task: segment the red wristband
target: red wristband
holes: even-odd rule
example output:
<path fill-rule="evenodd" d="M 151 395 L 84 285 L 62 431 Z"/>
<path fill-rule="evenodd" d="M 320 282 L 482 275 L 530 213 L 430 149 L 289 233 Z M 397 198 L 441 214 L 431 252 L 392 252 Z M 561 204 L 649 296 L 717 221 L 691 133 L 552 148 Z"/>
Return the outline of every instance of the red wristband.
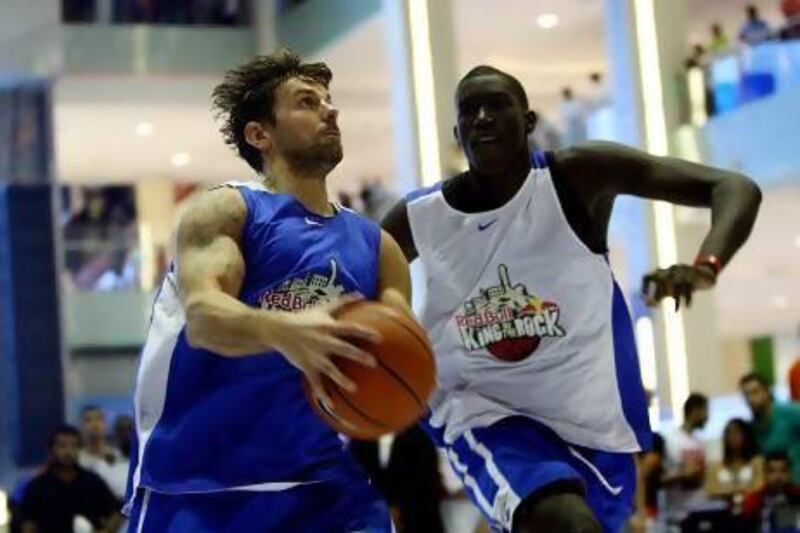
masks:
<path fill-rule="evenodd" d="M 716 278 L 721 270 L 722 266 L 721 260 L 717 256 L 709 254 L 710 255 L 698 256 L 694 262 L 694 266 L 709 266 L 714 272 Z"/>

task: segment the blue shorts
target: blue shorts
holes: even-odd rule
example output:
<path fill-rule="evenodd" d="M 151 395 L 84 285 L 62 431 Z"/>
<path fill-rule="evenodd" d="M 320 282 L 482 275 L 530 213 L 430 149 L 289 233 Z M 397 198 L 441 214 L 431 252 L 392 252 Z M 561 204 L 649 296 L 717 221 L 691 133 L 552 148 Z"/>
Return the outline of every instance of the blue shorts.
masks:
<path fill-rule="evenodd" d="M 467 431 L 445 449 L 453 469 L 461 479 L 469 496 L 496 531 L 511 531 L 514 511 L 525 498 L 550 485 L 562 482 L 576 482 L 576 487 L 582 487 L 587 502 L 606 532 L 618 532 L 633 512 L 636 481 L 636 470 L 633 455 L 603 452 L 568 444 L 547 427 L 526 417 L 516 416 L 503 419 L 490 426 Z"/>
<path fill-rule="evenodd" d="M 230 532 L 265 533 L 269 532 L 316 533 L 391 533 L 393 529 L 387 505 L 372 486 L 363 478 L 354 477 L 310 483 L 279 491 L 262 491 L 236 490 L 220 492 L 168 495 L 141 488 L 135 499 L 129 523 L 128 533 L 169 532 L 181 533 Z"/>

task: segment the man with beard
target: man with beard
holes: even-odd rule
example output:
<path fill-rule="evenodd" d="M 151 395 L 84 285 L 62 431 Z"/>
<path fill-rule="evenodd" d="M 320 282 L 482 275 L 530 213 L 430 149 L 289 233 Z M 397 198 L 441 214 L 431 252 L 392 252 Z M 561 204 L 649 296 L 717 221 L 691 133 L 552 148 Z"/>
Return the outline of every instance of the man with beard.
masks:
<path fill-rule="evenodd" d="M 325 178 L 343 157 L 336 110 L 327 89 L 333 75 L 324 63 L 308 64 L 287 51 L 257 58 L 230 71 L 212 93 L 225 139 L 262 178 L 248 183 L 229 184 L 203 194 L 184 215 L 177 230 L 177 257 L 154 305 L 153 318 L 140 365 L 135 396 L 135 417 L 138 441 L 133 452 L 129 495 L 132 531 L 359 531 L 390 532 L 389 510 L 344 449 L 336 433 L 316 416 L 303 393 L 303 374 L 322 403 L 331 401 L 322 385 L 322 375 L 349 391 L 356 385 L 336 368 L 336 358 L 346 358 L 371 367 L 376 361 L 353 343 L 379 340 L 376 332 L 334 318 L 336 309 L 353 300 L 352 293 L 406 308 L 410 287 L 407 264 L 397 244 L 375 224 L 328 201 Z"/>

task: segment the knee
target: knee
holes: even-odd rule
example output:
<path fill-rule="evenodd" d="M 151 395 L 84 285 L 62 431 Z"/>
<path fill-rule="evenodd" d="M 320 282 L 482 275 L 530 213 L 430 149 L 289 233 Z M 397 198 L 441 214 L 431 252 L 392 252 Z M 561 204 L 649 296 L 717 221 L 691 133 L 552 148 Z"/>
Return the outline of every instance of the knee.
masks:
<path fill-rule="evenodd" d="M 519 533 L 540 532 L 545 533 L 602 533 L 602 528 L 591 510 L 582 497 L 576 494 L 559 494 L 541 498 L 536 498 L 523 501 L 516 510 L 513 520 L 513 533 Z"/>

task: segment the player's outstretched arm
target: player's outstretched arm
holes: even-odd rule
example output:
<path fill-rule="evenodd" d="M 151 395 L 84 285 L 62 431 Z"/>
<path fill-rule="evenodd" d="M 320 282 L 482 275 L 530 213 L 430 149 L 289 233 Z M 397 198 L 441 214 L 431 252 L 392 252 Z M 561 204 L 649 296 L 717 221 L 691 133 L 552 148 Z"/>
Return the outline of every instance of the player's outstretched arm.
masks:
<path fill-rule="evenodd" d="M 669 157 L 657 157 L 629 147 L 607 142 L 593 142 L 558 152 L 557 163 L 573 186 L 581 192 L 583 197 L 603 201 L 622 193 L 689 206 L 710 207 L 712 212 L 712 225 L 699 251 L 696 262 L 692 265 L 682 264 L 658 270 L 645 277 L 643 288 L 651 304 L 669 296 L 675 297 L 678 305 L 682 297 L 689 305 L 693 290 L 711 288 L 722 265 L 726 265 L 748 237 L 755 221 L 761 199 L 761 192 L 757 185 L 744 175 Z"/>
<path fill-rule="evenodd" d="M 417 258 L 418 254 L 414 243 L 409 221 L 408 216 L 406 201 L 402 199 L 395 204 L 385 216 L 381 223 L 382 228 L 394 239 L 408 262 L 410 262 Z"/>
<path fill-rule="evenodd" d="M 245 265 L 239 243 L 246 216 L 246 207 L 240 193 L 234 189 L 223 188 L 204 193 L 187 211 L 180 222 L 177 239 L 177 276 L 187 324 L 186 329 L 189 343 L 224 356 L 245 356 L 277 350 L 306 375 L 319 396 L 324 400 L 328 399 L 321 385 L 321 375 L 325 375 L 344 388 L 352 390 L 354 383 L 341 373 L 333 362 L 334 357 L 345 357 L 366 365 L 374 365 L 373 357 L 346 339 L 362 339 L 373 342 L 379 341 L 379 336 L 372 330 L 332 318 L 336 309 L 352 301 L 350 297 L 295 313 L 263 310 L 246 305 L 237 299 L 245 274 Z"/>

